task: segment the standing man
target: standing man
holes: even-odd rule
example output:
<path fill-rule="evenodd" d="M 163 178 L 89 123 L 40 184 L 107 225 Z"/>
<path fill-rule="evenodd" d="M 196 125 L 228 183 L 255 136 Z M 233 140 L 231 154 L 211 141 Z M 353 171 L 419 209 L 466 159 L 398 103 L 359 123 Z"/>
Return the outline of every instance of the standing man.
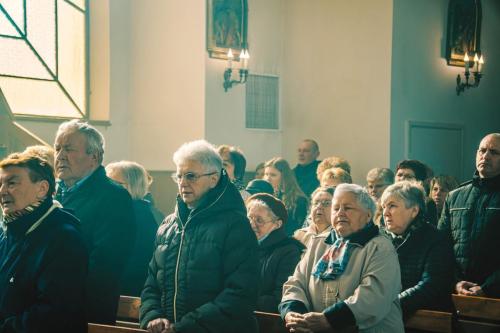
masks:
<path fill-rule="evenodd" d="M 498 241 L 500 237 L 500 133 L 493 133 L 484 137 L 480 143 L 476 156 L 476 172 L 472 180 L 463 184 L 457 189 L 449 193 L 444 205 L 443 211 L 438 228 L 447 232 L 453 241 L 455 260 L 457 268 L 455 289 L 458 294 L 472 296 L 479 296 L 500 297 L 500 257 L 498 253 Z"/>
<path fill-rule="evenodd" d="M 319 181 L 316 174 L 317 166 L 321 162 L 317 160 L 320 154 L 319 147 L 316 141 L 310 139 L 306 139 L 299 145 L 298 152 L 298 162 L 297 166 L 293 169 L 300 188 L 309 199 L 312 193 L 319 185 Z"/>
<path fill-rule="evenodd" d="M 92 323 L 115 324 L 120 288 L 120 281 L 135 240 L 135 222 L 131 198 L 126 189 L 115 183 L 107 177 L 102 163 L 104 150 L 104 138 L 98 130 L 86 123 L 76 120 L 71 120 L 60 125 L 56 135 L 55 144 L 55 159 L 56 175 L 59 180 L 56 198 L 65 208 L 72 210 L 81 222 L 83 235 L 89 251 L 89 268 L 86 292 L 86 302 L 87 320 Z"/>
<path fill-rule="evenodd" d="M 258 249 L 256 237 L 246 216 L 246 209 L 240 194 L 222 169 L 222 160 L 214 147 L 206 141 L 200 140 L 184 144 L 175 153 L 173 158 L 177 169 L 172 179 L 177 183 L 179 192 L 175 212 L 166 218 L 157 233 L 156 248 L 150 263 L 148 276 L 141 297 L 140 321 L 141 327 L 151 332 L 171 333 L 175 332 L 192 333 L 202 332 L 221 333 L 256 333 L 258 329 L 254 313 L 258 292 L 259 276 Z"/>

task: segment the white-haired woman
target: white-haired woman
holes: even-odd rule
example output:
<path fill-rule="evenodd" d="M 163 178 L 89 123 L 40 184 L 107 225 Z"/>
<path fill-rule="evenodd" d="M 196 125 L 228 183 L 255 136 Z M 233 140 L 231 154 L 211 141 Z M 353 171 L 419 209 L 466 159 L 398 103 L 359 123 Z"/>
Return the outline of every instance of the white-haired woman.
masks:
<path fill-rule="evenodd" d="M 323 242 L 330 234 L 332 229 L 331 222 L 331 215 L 332 201 L 335 188 L 333 187 L 318 187 L 311 195 L 311 200 L 309 221 L 310 221 L 308 226 L 298 230 L 294 233 L 294 237 L 308 247 L 310 241 L 318 241 Z"/>
<path fill-rule="evenodd" d="M 335 231 L 329 240 L 330 246 L 326 249 L 313 242 L 293 274 L 284 285 L 282 302 L 280 306 L 280 312 L 290 330 L 296 332 L 318 332 L 333 329 L 339 330 L 357 327 L 360 332 L 404 332 L 398 295 L 401 289 L 400 272 L 396 253 L 390 241 L 382 235 L 372 221 L 375 204 L 365 189 L 358 185 L 350 184 L 341 184 L 335 190 L 332 207 L 332 224 Z"/>
<path fill-rule="evenodd" d="M 253 333 L 258 331 L 257 323 L 253 312 L 256 303 L 259 278 L 258 249 L 257 241 L 246 216 L 246 209 L 240 194 L 223 170 L 221 158 L 214 147 L 206 141 L 200 140 L 184 144 L 175 152 L 173 158 L 176 168 L 173 178 L 177 184 L 179 193 L 175 212 L 167 217 L 160 227 L 155 242 L 156 248 L 149 266 L 148 276 L 141 297 L 140 319 L 142 328 L 146 328 L 151 332 L 228 332 Z"/>
<path fill-rule="evenodd" d="M 398 254 L 401 272 L 402 291 L 399 296 L 404 316 L 406 318 L 418 309 L 449 310 L 451 303 L 450 295 L 453 288 L 453 254 L 450 240 L 424 219 L 426 201 L 423 187 L 416 182 L 403 181 L 387 187 L 381 198 L 385 224 L 385 232 L 390 236 Z"/>
<path fill-rule="evenodd" d="M 105 169 L 107 176 L 127 189 L 131 196 L 133 201 L 133 206 L 136 224 L 136 236 L 133 251 L 128 265 L 122 278 L 121 295 L 140 296 L 147 274 L 148 264 L 154 249 L 154 240 L 158 226 L 153 216 L 150 202 L 143 199 L 148 189 L 148 176 L 147 172 L 143 166 L 135 162 L 129 161 L 121 161 L 108 164 Z"/>

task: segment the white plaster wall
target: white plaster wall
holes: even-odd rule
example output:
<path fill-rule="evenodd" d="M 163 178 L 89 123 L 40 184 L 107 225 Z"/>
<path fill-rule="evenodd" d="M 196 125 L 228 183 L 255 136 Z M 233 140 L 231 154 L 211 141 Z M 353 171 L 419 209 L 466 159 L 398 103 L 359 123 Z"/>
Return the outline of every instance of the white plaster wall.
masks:
<path fill-rule="evenodd" d="M 287 129 L 273 130 L 245 129 L 245 85 L 236 85 L 225 93 L 223 87 L 223 74 L 227 61 L 209 58 L 205 51 L 206 71 L 206 139 L 215 144 L 228 144 L 240 147 L 245 154 L 247 161 L 247 171 L 253 170 L 257 164 L 282 154 L 282 132 Z M 283 12 L 286 0 L 248 0 L 249 9 L 248 38 L 250 56 L 249 65 L 249 72 L 256 74 L 263 74 L 280 75 L 282 71 L 281 58 L 283 50 L 284 20 Z M 235 61 L 235 69 L 240 65 Z M 236 70 L 232 71 L 238 79 Z"/>
<path fill-rule="evenodd" d="M 133 0 L 131 4 L 130 35 L 130 49 L 129 116 L 131 158 L 143 164 L 149 169 L 158 170 L 173 169 L 172 154 L 184 142 L 205 137 L 205 1 L 193 0 Z"/>
<path fill-rule="evenodd" d="M 359 0 L 348 1 L 332 0 L 317 0 L 313 1 L 287 0 L 285 8 L 285 23 L 283 69 L 283 154 L 292 164 L 296 164 L 296 147 L 303 138 L 312 138 L 317 140 L 320 146 L 321 158 L 333 155 L 344 157 L 351 162 L 353 181 L 364 185 L 366 172 L 373 167 L 387 167 L 389 162 L 389 136 L 392 34 L 392 0 L 369 1 Z"/>

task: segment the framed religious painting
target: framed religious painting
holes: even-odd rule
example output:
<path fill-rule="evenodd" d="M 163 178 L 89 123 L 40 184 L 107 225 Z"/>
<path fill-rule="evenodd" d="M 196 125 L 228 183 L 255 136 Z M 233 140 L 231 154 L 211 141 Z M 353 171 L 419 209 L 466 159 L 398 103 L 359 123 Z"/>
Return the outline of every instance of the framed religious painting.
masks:
<path fill-rule="evenodd" d="M 480 54 L 480 40 L 482 13 L 480 0 L 450 0 L 448 9 L 446 56 L 448 65 L 465 67 L 463 59 L 466 52 L 471 56 L 476 53 Z"/>
<path fill-rule="evenodd" d="M 243 48 L 248 49 L 247 40 L 248 11 L 247 0 L 207 0 L 207 50 L 211 58 L 227 59 L 228 50 L 231 49 L 236 59 Z"/>

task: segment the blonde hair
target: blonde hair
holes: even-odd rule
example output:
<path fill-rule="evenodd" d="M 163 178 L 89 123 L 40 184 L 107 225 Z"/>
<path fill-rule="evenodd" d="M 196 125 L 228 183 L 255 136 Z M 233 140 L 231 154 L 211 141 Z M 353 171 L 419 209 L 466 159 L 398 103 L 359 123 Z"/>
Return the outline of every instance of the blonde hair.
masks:
<path fill-rule="evenodd" d="M 148 174 L 144 167 L 136 162 L 128 161 L 120 161 L 111 163 L 106 166 L 106 172 L 118 172 L 122 176 L 126 183 L 124 185 L 134 200 L 142 200 L 147 193 L 149 185 L 149 181 Z"/>

